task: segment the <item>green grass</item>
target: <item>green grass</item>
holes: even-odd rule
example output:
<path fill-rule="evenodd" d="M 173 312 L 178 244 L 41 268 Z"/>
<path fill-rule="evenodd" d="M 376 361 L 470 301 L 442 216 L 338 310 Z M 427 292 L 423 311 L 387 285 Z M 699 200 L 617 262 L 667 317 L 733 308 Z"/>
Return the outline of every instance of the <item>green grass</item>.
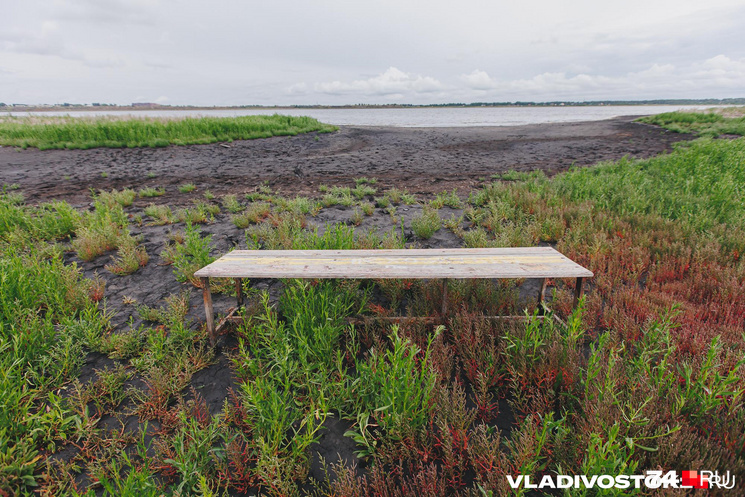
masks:
<path fill-rule="evenodd" d="M 140 189 L 138 193 L 139 197 L 144 198 L 150 198 L 154 197 L 161 196 L 166 193 L 163 187 L 156 188 L 150 187 L 146 187 L 141 189 Z"/>
<path fill-rule="evenodd" d="M 432 342 L 441 331 L 440 327 L 431 335 L 421 360 L 416 359 L 422 351 L 408 340 L 399 337 L 398 328 L 394 327 L 391 331 L 392 348 L 381 352 L 373 349 L 367 360 L 359 361 L 356 366 L 359 378 L 354 384 L 354 396 L 359 404 L 357 413 L 360 432 L 353 432 L 349 434 L 363 446 L 363 454 L 370 454 L 374 453 L 374 445 L 365 443 L 370 437 L 370 433 L 363 433 L 372 421 L 390 437 L 398 440 L 424 426 L 427 422 L 433 405 L 432 396 L 436 381 L 436 373 L 430 369 L 429 361 Z"/>
<path fill-rule="evenodd" d="M 745 474 L 745 341 L 745 231 L 741 193 L 745 185 L 743 140 L 700 139 L 653 159 L 607 163 L 555 175 L 509 174 L 462 197 L 445 191 L 422 210 L 453 205 L 463 208 L 444 223 L 462 246 L 525 246 L 546 242 L 596 273 L 578 310 L 572 313 L 573 280 L 550 280 L 547 298 L 551 309 L 567 324 L 532 318 L 536 301 L 520 302 L 514 282 L 452 281 L 447 286 L 449 305 L 442 328 L 411 322 L 394 329 L 373 318 L 399 314 L 441 316 L 439 281 L 283 281 L 265 291 L 249 290 L 242 323 L 231 329 L 229 360 L 235 388 L 222 405 L 206 404 L 199 389 L 190 389 L 192 374 L 218 361 L 209 350 L 198 296 L 180 290 L 196 269 L 211 261 L 210 250 L 230 246 L 188 225 L 185 234 L 173 231 L 163 257 L 174 264 L 173 273 L 162 271 L 169 296 L 143 305 L 127 297 L 118 312 L 132 312 L 146 323 L 109 329 L 103 280 L 85 281 L 67 244 L 98 236 L 122 248 L 139 246 L 128 231 L 129 211 L 115 194 L 98 196 L 92 211 L 80 212 L 62 202 L 30 207 L 16 191 L 0 195 L 0 494 L 88 495 L 297 494 L 300 486 L 317 495 L 511 495 L 504 474 L 632 474 L 660 468 L 726 468 L 740 480 Z M 266 189 L 252 196 L 245 211 L 254 210 L 240 248 L 325 249 L 405 247 L 401 230 L 385 236 L 339 223 L 316 228 L 309 217 L 320 207 L 311 199 L 287 199 Z M 329 462 L 337 480 L 316 485 L 308 477 L 315 444 L 329 424 L 343 425 L 362 460 L 356 469 Z M 106 355 L 116 364 L 96 369 L 89 381 L 79 378 L 88 351 Z M 101 419 L 128 421 L 133 414 L 157 427 L 122 430 Z M 123 285 L 140 285 L 138 277 L 105 275 L 118 299 Z M 531 320 L 505 324 L 480 317 L 526 311 Z M 142 236 L 150 247 L 169 232 L 142 224 Z M 144 213 L 154 221 L 171 219 L 170 207 L 150 205 Z M 200 203 L 191 210 L 206 219 L 217 203 Z M 347 318 L 360 314 L 371 318 L 366 326 L 352 326 Z M 363 210 L 351 189 L 336 192 Z M 76 456 L 69 462 L 51 455 L 61 450 Z M 238 198 L 227 197 L 220 205 L 237 209 Z M 368 224 L 388 225 L 384 211 Z M 237 233 L 226 215 L 215 221 Z M 217 309 L 233 300 L 215 295 Z M 403 203 L 402 191 L 384 201 Z"/>
<path fill-rule="evenodd" d="M 185 240 L 183 244 L 178 244 L 175 253 L 175 258 L 173 262 L 176 279 L 181 282 L 189 281 L 195 286 L 200 286 L 201 283 L 194 277 L 194 273 L 201 268 L 214 261 L 214 258 L 210 256 L 210 246 L 212 234 L 202 238 L 200 229 L 187 221 L 185 233 Z"/>
<path fill-rule="evenodd" d="M 313 132 L 333 132 L 337 128 L 308 117 L 295 117 L 275 114 L 271 116 L 249 116 L 218 118 L 204 117 L 173 120 L 146 118 L 142 119 L 88 118 L 21 118 L 9 117 L 0 119 L 0 146 L 32 147 L 43 149 L 86 149 L 100 147 L 119 148 L 130 147 L 161 147 L 172 145 L 202 144 L 271 137 Z"/>
<path fill-rule="evenodd" d="M 70 218 L 68 208 L 59 205 L 41 208 L 28 207 L 0 195 L 0 271 L 0 494 L 15 495 L 36 485 L 44 451 L 54 451 L 74 430 L 75 418 L 59 395 L 59 386 L 77 375 L 84 361 L 86 347 L 95 342 L 107 325 L 90 296 L 92 284 L 82 277 L 77 265 L 64 263 L 61 254 L 49 249 L 46 242 L 64 233 L 69 234 L 78 221 Z"/>
<path fill-rule="evenodd" d="M 420 214 L 417 215 L 412 218 L 411 225 L 412 229 L 417 236 L 423 239 L 429 239 L 441 228 L 442 222 L 437 210 L 429 207 L 425 207 Z"/>
<path fill-rule="evenodd" d="M 679 133 L 693 133 L 700 136 L 713 137 L 725 134 L 745 136 L 745 113 L 742 108 L 734 108 L 708 112 L 675 112 L 659 114 L 640 118 L 640 122 L 657 125 Z"/>
<path fill-rule="evenodd" d="M 675 152 L 640 161 L 626 159 L 613 163 L 602 164 L 591 168 L 579 168 L 569 173 L 557 177 L 551 184 L 558 194 L 574 202 L 592 201 L 598 206 L 623 215 L 656 213 L 667 219 L 677 219 L 693 225 L 699 229 L 706 229 L 718 224 L 740 225 L 745 214 L 745 140 L 715 141 L 703 139 L 679 147 Z"/>

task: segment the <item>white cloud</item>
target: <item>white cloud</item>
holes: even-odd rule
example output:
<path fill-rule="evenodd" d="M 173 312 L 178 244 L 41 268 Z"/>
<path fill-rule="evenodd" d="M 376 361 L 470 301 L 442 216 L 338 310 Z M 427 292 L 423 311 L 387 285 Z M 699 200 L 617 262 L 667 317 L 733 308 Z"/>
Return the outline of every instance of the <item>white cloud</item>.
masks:
<path fill-rule="evenodd" d="M 466 86 L 474 90 L 487 90 L 496 88 L 498 84 L 495 80 L 491 78 L 487 72 L 478 69 L 468 74 L 464 74 L 460 76 L 460 79 L 465 82 Z"/>
<path fill-rule="evenodd" d="M 300 82 L 302 83 L 297 83 L 290 86 L 286 88 L 286 93 L 292 95 L 304 95 L 308 93 L 308 85 L 304 82 Z"/>
<path fill-rule="evenodd" d="M 498 100 L 531 100 L 574 99 L 581 100 L 602 99 L 653 98 L 676 97 L 679 90 L 693 88 L 719 90 L 726 88 L 740 91 L 737 96 L 741 95 L 745 78 L 745 59 L 735 60 L 723 55 L 719 55 L 701 62 L 696 62 L 680 67 L 670 64 L 655 63 L 642 70 L 619 75 L 588 74 L 584 73 L 572 75 L 565 72 L 545 72 L 528 78 L 510 79 L 495 79 L 483 70 L 475 70 L 468 74 L 462 74 L 459 78 L 468 90 L 476 91 L 480 95 L 488 94 Z"/>
<path fill-rule="evenodd" d="M 735 88 L 741 91 L 745 86 L 745 58 L 734 60 L 724 55 L 720 54 L 703 62 L 697 66 L 693 76 L 700 79 L 707 79 L 719 85 Z"/>
<path fill-rule="evenodd" d="M 51 14 L 54 18 L 68 21 L 108 23 L 117 25 L 130 24 L 152 25 L 156 23 L 154 15 L 154 9 L 160 3 L 156 0 L 54 0 Z"/>
<path fill-rule="evenodd" d="M 56 23 L 50 22 L 44 22 L 38 30 L 9 29 L 0 32 L 0 48 L 4 51 L 39 55 L 56 56 L 73 60 L 82 60 L 83 56 L 78 50 L 72 49 L 66 44 L 63 38 L 58 31 Z"/>
<path fill-rule="evenodd" d="M 441 82 L 431 77 L 404 72 L 394 67 L 389 67 L 386 71 L 376 76 L 363 80 L 355 80 L 351 82 L 343 82 L 338 80 L 330 82 L 318 83 L 314 86 L 315 91 L 331 95 L 354 94 L 374 96 L 402 97 L 410 93 L 430 93 L 439 91 L 444 88 Z"/>

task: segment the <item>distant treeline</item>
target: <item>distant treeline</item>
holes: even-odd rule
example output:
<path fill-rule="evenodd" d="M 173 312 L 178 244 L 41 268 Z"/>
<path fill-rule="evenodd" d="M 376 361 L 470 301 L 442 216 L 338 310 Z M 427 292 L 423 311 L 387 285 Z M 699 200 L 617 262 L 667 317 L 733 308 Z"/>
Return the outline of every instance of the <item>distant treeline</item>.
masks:
<path fill-rule="evenodd" d="M 533 106 L 541 107 L 550 106 L 617 106 L 640 105 L 745 105 L 745 98 L 726 98 L 724 99 L 666 99 L 644 100 L 607 100 L 585 101 L 559 101 L 537 102 L 532 101 L 452 103 L 436 104 L 362 104 L 336 105 L 252 105 L 218 106 L 176 106 L 151 103 L 136 103 L 129 105 L 120 105 L 99 103 L 87 104 L 79 104 L 69 103 L 49 105 L 7 104 L 0 102 L 0 109 L 9 110 L 38 111 L 50 111 L 58 108 L 80 110 L 100 110 L 104 109 L 117 110 L 197 110 L 240 109 L 330 109 L 361 108 L 417 108 L 440 107 L 511 107 L 518 106 L 522 107 Z"/>
<path fill-rule="evenodd" d="M 540 102 L 476 102 L 468 104 L 437 104 L 425 105 L 429 107 L 437 107 L 460 106 L 468 107 L 481 106 L 601 106 L 610 105 L 614 106 L 625 105 L 745 105 L 745 98 L 729 98 L 725 99 L 669 99 L 647 100 L 612 100 L 590 101 L 562 101 Z"/>

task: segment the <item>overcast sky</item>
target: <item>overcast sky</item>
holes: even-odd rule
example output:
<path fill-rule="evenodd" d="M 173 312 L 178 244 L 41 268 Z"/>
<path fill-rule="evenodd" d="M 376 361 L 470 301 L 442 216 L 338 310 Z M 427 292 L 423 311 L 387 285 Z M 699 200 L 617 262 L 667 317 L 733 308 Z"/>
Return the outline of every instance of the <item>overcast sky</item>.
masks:
<path fill-rule="evenodd" d="M 107 103 L 156 102 L 175 105 L 418 103 L 624 99 L 745 97 L 745 2 L 741 0 L 641 0 L 609 1 L 587 0 L 460 1 L 198 0 L 0 0 L 3 21 L 0 30 L 0 103 Z"/>

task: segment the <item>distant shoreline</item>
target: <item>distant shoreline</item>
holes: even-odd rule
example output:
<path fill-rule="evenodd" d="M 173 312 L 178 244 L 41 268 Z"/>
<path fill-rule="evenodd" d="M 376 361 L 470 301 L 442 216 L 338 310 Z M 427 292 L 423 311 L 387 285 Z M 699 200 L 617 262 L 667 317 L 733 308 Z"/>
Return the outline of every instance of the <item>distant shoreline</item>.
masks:
<path fill-rule="evenodd" d="M 745 98 L 730 98 L 726 99 L 685 99 L 675 100 L 671 99 L 630 101 L 599 101 L 577 102 L 566 101 L 544 102 L 512 102 L 431 104 L 335 105 L 298 105 L 266 106 L 256 105 L 234 106 L 176 106 L 147 103 L 127 105 L 74 104 L 64 105 L 40 105 L 8 104 L 0 106 L 0 112 L 70 112 L 101 111 L 132 112 L 160 110 L 165 111 L 242 110 L 286 110 L 321 109 L 325 110 L 346 109 L 403 109 L 416 108 L 420 109 L 431 108 L 481 108 L 498 107 L 505 108 L 536 107 L 601 107 L 614 106 L 707 105 L 745 105 Z"/>

